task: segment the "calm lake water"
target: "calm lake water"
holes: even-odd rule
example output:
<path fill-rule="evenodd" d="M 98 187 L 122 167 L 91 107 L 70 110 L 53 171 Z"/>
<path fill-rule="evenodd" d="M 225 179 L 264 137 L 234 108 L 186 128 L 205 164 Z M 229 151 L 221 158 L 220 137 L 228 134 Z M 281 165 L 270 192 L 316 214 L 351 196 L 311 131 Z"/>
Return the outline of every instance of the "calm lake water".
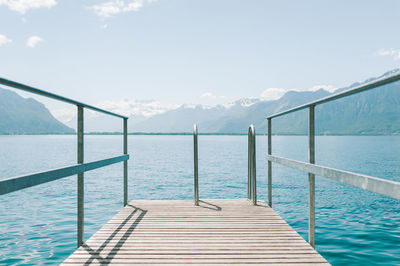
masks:
<path fill-rule="evenodd" d="M 331 181 L 320 177 L 316 177 L 316 238 L 317 249 L 332 265 L 400 265 L 400 201 Z M 0 265 L 21 264 L 27 265 L 48 264 L 58 264 L 73 252 L 76 246 L 76 175 L 6 195 L 0 197 Z M 193 159 L 192 136 L 129 136 L 129 199 L 193 199 Z M 400 136 L 364 136 L 360 137 L 346 136 L 322 136 L 316 138 L 316 163 L 322 165 L 394 180 L 400 181 Z M 199 170 L 200 198 L 247 198 L 247 136 L 199 136 Z M 76 136 L 0 136 L 0 179 L 59 167 L 76 163 Z M 87 239 L 122 208 L 122 163 L 85 173 L 85 238 Z M 273 169 L 273 208 L 307 240 L 308 204 L 308 179 L 305 173 L 274 164 Z M 122 136 L 85 136 L 85 162 L 122 154 Z M 307 136 L 275 136 L 273 140 L 273 154 L 307 161 Z M 265 200 L 267 193 L 265 153 L 267 148 L 265 136 L 257 136 L 257 149 L 258 198 Z"/>

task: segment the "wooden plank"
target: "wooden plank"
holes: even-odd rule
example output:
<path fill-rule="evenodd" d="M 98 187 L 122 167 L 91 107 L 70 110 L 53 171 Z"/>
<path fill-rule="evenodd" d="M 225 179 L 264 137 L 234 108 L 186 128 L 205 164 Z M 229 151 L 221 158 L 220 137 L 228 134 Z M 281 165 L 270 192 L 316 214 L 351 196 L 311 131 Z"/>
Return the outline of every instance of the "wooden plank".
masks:
<path fill-rule="evenodd" d="M 135 263 L 135 266 L 146 266 L 150 265 L 155 266 L 176 265 L 184 265 L 189 263 L 172 263 L 168 264 L 164 263 L 156 263 L 152 262 L 154 263 Z M 279 263 L 279 266 L 308 266 L 311 264 L 307 263 Z M 223 265 L 223 263 L 221 264 L 211 263 L 213 264 L 205 263 L 190 263 L 191 266 L 208 266 Z M 236 266 L 247 266 L 251 264 L 252 263 L 243 263 L 237 262 L 235 263 L 233 262 L 229 264 L 233 264 Z M 331 265 L 328 263 L 313 263 L 313 265 L 323 266 L 327 265 Z M 121 264 L 114 263 L 113 262 L 107 264 L 116 265 L 128 265 L 131 263 L 119 263 Z M 95 262 L 89 264 L 93 265 L 103 265 L 103 263 Z M 70 263 L 66 262 L 68 263 L 64 263 L 64 265 L 75 265 L 78 263 Z M 265 263 L 264 263 L 262 264 L 269 265 Z M 272 265 L 274 264 L 269 264 Z"/>
<path fill-rule="evenodd" d="M 267 205 L 260 200 L 255 207 L 248 199 L 237 199 L 233 200 L 199 200 L 199 206 L 194 206 L 194 201 L 150 201 L 140 200 L 131 202 L 69 257 L 64 261 L 64 265 L 77 264 L 106 264 L 165 265 L 212 265 L 233 264 L 237 265 L 260 264 L 299 265 L 329 265 L 326 260 L 313 249 L 310 245 Z"/>
<path fill-rule="evenodd" d="M 171 259 L 155 259 L 151 258 L 145 259 L 133 259 L 123 258 L 121 259 L 117 257 L 109 259 L 105 258 L 107 259 L 93 257 L 93 261 L 99 261 L 103 264 L 136 264 L 169 264 L 201 264 L 205 263 L 214 264 L 234 264 L 238 263 L 247 264 L 266 264 L 295 263 L 306 263 L 310 265 L 317 263 L 326 263 L 325 259 L 315 259 L 311 258 L 301 259 L 297 258 L 281 259 L 276 258 L 274 259 L 252 259 L 246 258 L 240 259 L 236 258 L 230 259 L 222 259 L 218 258 L 214 259 L 180 259 L 178 257 Z M 91 258 L 89 261 L 85 258 L 69 258 L 62 264 L 78 264 L 83 265 L 91 264 Z"/>
<path fill-rule="evenodd" d="M 181 249 L 165 249 L 161 250 L 155 249 L 148 250 L 144 249 L 134 249 L 136 250 L 128 249 L 121 249 L 117 251 L 113 251 L 110 249 L 103 250 L 99 253 L 100 255 L 117 254 L 125 255 L 128 254 L 142 255 L 146 254 L 161 255 L 175 254 L 190 255 L 190 254 L 195 255 L 202 254 L 206 255 L 219 254 L 219 255 L 237 253 L 239 250 L 241 255 L 245 254 L 249 255 L 250 254 L 283 254 L 287 255 L 287 250 L 273 250 L 267 251 L 263 249 L 255 249 L 257 250 L 249 249 L 214 249 L 198 251 L 197 249 Z M 291 250 L 290 254 L 314 254 L 313 249 L 307 250 Z M 74 254 L 87 254 L 90 252 L 86 250 L 77 250 Z"/>

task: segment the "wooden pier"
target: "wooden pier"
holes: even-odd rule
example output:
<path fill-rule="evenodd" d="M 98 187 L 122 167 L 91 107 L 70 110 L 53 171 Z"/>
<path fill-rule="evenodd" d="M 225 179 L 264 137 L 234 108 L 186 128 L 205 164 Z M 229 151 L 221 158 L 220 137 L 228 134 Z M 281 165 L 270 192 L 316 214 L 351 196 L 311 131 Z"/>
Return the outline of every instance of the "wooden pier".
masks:
<path fill-rule="evenodd" d="M 237 265 L 258 264 L 303 265 L 317 264 L 322 265 L 330 264 L 320 255 L 272 209 L 260 200 L 255 207 L 249 199 L 235 199 L 233 200 L 199 200 L 199 206 L 195 206 L 192 200 L 171 200 L 166 201 L 158 200 L 142 200 L 132 201 L 69 257 L 64 261 L 63 265 L 76 264 L 82 265 L 91 264 L 105 264 L 166 265 L 177 264 L 214 265 L 233 264 Z"/>
<path fill-rule="evenodd" d="M 257 200 L 256 155 L 256 134 L 254 125 L 249 126 L 248 143 L 248 176 L 247 189 L 248 199 L 222 200 L 199 200 L 198 149 L 198 134 L 196 124 L 193 131 L 194 171 L 194 201 L 157 201 L 145 200 L 128 202 L 128 117 L 14 81 L 0 78 L 1 85 L 46 97 L 77 106 L 77 164 L 69 165 L 60 168 L 8 178 L 0 180 L 0 196 L 38 185 L 77 175 L 77 249 L 63 264 L 127 264 L 148 265 L 185 264 L 210 265 L 233 264 L 245 265 L 250 264 L 268 264 L 291 265 L 330 264 L 312 248 L 315 246 L 315 176 L 323 177 L 345 184 L 400 200 L 400 182 L 346 171 L 315 164 L 315 107 L 319 105 L 395 82 L 400 81 L 400 72 L 390 75 L 278 113 L 266 117 L 268 122 L 268 153 L 266 157 L 268 164 L 268 205 Z M 123 162 L 123 198 L 124 208 L 95 234 L 88 241 L 84 242 L 84 173 L 96 169 Z M 308 243 L 295 231 L 272 209 L 272 162 L 308 173 L 309 194 L 308 199 Z M 89 162 L 84 161 L 84 109 L 91 110 L 123 119 L 123 155 Z M 278 156 L 272 154 L 272 119 L 308 108 L 308 163 Z"/>

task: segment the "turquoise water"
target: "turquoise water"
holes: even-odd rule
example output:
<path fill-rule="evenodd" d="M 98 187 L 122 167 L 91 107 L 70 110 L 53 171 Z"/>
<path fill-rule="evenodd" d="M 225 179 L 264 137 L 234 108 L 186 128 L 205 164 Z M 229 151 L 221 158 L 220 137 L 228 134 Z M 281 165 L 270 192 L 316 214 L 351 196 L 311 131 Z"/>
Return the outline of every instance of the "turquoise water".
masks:
<path fill-rule="evenodd" d="M 332 265 L 400 265 L 400 202 L 386 197 L 317 177 L 316 182 L 316 237 L 317 249 Z M 75 250 L 76 243 L 76 176 L 8 194 L 0 197 L 0 265 L 18 264 L 29 265 L 60 263 Z M 129 199 L 193 199 L 193 161 L 191 136 L 129 136 L 129 150 L 131 157 L 129 164 Z M 316 138 L 316 160 L 318 164 L 400 181 L 400 137 L 368 137 L 322 136 Z M 245 198 L 247 194 L 247 136 L 199 136 L 199 178 L 201 198 Z M 54 168 L 76 163 L 76 138 L 72 136 L 0 136 L 0 179 L 12 176 Z M 89 172 L 85 175 L 85 239 L 94 233 L 122 207 L 122 163 Z M 307 174 L 281 166 L 273 165 L 273 207 L 284 219 L 306 239 L 308 214 L 307 203 Z M 122 136 L 85 136 L 85 160 L 89 161 L 122 154 Z M 273 138 L 273 153 L 298 160 L 307 160 L 307 138 L 303 136 L 278 136 Z M 264 157 L 266 150 L 266 136 L 257 136 L 257 147 L 258 198 L 265 200 L 267 191 L 266 180 L 266 164 Z"/>

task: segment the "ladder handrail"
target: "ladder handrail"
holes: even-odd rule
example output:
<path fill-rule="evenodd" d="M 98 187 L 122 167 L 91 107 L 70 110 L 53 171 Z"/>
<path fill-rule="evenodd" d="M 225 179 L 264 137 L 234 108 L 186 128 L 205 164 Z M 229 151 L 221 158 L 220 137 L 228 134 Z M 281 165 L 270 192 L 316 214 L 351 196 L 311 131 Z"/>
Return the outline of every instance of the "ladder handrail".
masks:
<path fill-rule="evenodd" d="M 194 197 L 195 205 L 198 206 L 199 204 L 199 193 L 198 174 L 198 131 L 197 126 L 198 125 L 194 124 L 193 138 L 194 142 L 193 141 L 194 147 Z"/>
<path fill-rule="evenodd" d="M 253 205 L 257 205 L 257 201 L 256 180 L 256 138 L 255 129 L 254 125 L 250 125 L 248 132 L 248 199 L 252 199 Z"/>

